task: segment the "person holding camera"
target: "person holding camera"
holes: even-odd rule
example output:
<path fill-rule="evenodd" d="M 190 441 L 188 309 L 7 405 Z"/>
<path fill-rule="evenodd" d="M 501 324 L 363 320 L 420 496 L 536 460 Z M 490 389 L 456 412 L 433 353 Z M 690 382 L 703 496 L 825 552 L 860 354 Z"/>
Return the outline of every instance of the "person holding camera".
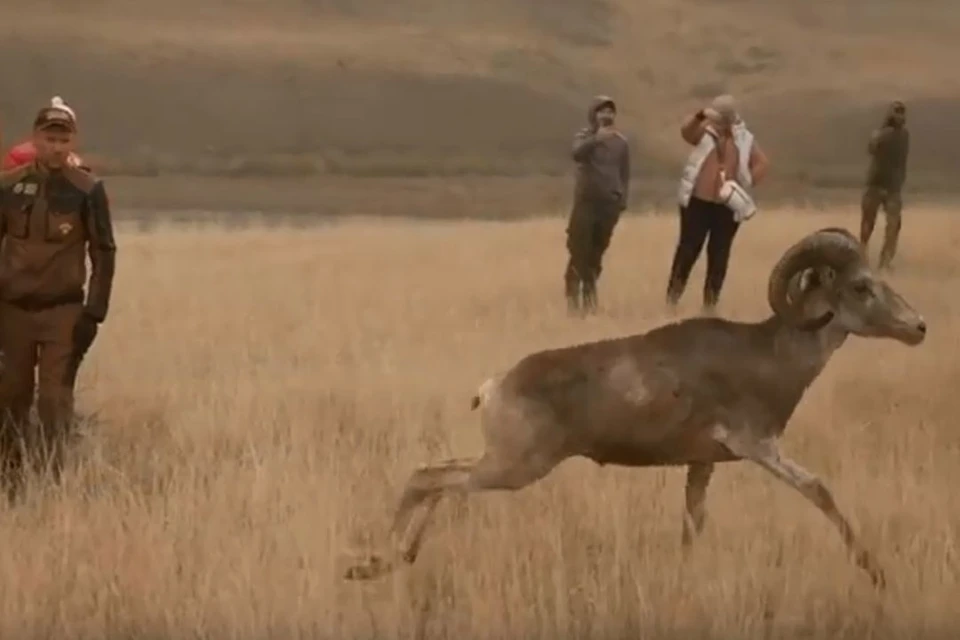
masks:
<path fill-rule="evenodd" d="M 707 270 L 703 293 L 703 310 L 711 314 L 717 305 L 727 271 L 733 240 L 742 221 L 739 214 L 729 206 L 726 192 L 733 191 L 749 203 L 749 196 L 745 190 L 759 183 L 769 170 L 769 160 L 739 116 L 734 99 L 726 94 L 714 99 L 709 107 L 701 109 L 687 117 L 681 127 L 681 136 L 692 148 L 682 174 L 678 193 L 680 220 L 680 232 L 671 267 L 666 295 L 668 306 L 675 307 L 684 291 L 691 271 L 705 243 L 707 247 Z"/>
<path fill-rule="evenodd" d="M 885 232 L 878 265 L 880 269 L 888 269 L 896 251 L 902 223 L 902 188 L 905 181 L 910 139 L 906 123 L 906 107 L 902 101 L 896 100 L 889 105 L 881 127 L 873 131 L 868 144 L 870 159 L 865 187 L 861 201 L 861 242 L 865 254 L 875 226 L 878 212 L 882 205 L 886 217 Z"/>
<path fill-rule="evenodd" d="M 577 167 L 574 200 L 566 231 L 569 257 L 564 276 L 568 310 L 572 313 L 595 312 L 597 307 L 597 281 L 602 270 L 602 258 L 608 247 L 614 230 L 627 205 L 630 179 L 630 151 L 627 139 L 615 126 L 618 105 L 608 96 L 596 96 L 589 105 L 587 114 L 588 126 L 575 133 L 572 149 L 572 157 Z"/>

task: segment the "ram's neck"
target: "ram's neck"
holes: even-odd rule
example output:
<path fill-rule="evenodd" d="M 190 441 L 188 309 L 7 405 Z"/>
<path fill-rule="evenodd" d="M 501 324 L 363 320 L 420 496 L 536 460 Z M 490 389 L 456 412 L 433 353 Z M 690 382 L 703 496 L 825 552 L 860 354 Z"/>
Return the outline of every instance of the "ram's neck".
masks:
<path fill-rule="evenodd" d="M 802 330 L 787 324 L 777 317 L 772 317 L 761 323 L 764 347 L 756 353 L 760 360 L 754 364 L 757 376 L 751 382 L 758 396 L 753 398 L 763 406 L 763 415 L 759 417 L 758 428 L 763 430 L 771 437 L 780 437 L 807 390 L 822 372 L 833 353 L 843 344 L 847 334 L 834 321 L 814 330 Z"/>
<path fill-rule="evenodd" d="M 773 326 L 773 354 L 780 366 L 793 374 L 790 378 L 802 389 L 808 388 L 822 371 L 835 351 L 842 346 L 848 336 L 848 332 L 832 317 L 825 325 L 814 329 L 799 329 L 774 316 L 767 321 Z"/>

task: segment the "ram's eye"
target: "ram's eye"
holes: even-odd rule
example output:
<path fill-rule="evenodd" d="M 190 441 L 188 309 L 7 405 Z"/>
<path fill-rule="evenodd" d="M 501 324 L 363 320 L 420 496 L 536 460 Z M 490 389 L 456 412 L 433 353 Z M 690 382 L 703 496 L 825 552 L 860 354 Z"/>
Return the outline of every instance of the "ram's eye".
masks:
<path fill-rule="evenodd" d="M 864 281 L 860 281 L 853 284 L 853 291 L 859 295 L 867 295 L 870 291 L 870 284 Z"/>

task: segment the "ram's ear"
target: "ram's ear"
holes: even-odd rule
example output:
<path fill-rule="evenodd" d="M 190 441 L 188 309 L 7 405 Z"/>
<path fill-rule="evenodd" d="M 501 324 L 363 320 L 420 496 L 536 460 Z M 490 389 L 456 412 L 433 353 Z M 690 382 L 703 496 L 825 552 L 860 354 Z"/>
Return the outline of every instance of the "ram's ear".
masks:
<path fill-rule="evenodd" d="M 836 271 L 828 267 L 823 267 L 818 269 L 808 269 L 801 272 L 795 279 L 795 283 L 792 288 L 794 293 L 806 293 L 818 288 L 831 286 L 836 278 Z"/>
<path fill-rule="evenodd" d="M 805 293 L 820 286 L 820 276 L 815 269 L 807 269 L 798 274 L 796 281 L 797 283 L 796 288 L 799 293 Z"/>
<path fill-rule="evenodd" d="M 833 285 L 837 276 L 836 270 L 830 267 L 823 267 L 817 270 L 817 275 L 820 286 L 829 287 Z"/>

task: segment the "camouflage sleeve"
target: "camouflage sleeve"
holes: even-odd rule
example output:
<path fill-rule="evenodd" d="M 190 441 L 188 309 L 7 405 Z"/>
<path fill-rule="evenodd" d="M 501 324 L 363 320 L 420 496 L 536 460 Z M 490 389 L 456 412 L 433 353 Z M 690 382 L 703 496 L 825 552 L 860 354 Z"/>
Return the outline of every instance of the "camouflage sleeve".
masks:
<path fill-rule="evenodd" d="M 875 155 L 883 143 L 889 138 L 892 131 L 889 127 L 883 127 L 873 131 L 868 144 L 868 153 L 871 155 Z"/>
<path fill-rule="evenodd" d="M 628 143 L 625 142 L 620 164 L 620 173 L 623 190 L 621 201 L 621 208 L 626 209 L 629 200 L 630 186 L 631 164 L 630 148 Z"/>
<path fill-rule="evenodd" d="M 909 156 L 910 142 L 909 131 L 904 130 L 904 150 L 903 163 L 900 181 L 900 189 L 905 182 L 907 175 L 907 168 L 908 164 L 907 160 Z"/>
<path fill-rule="evenodd" d="M 109 201 L 102 181 L 98 181 L 87 198 L 86 217 L 86 226 L 88 234 L 88 253 L 91 263 L 91 271 L 85 313 L 98 322 L 102 322 L 106 316 L 109 306 L 115 269 L 115 261 L 116 249 Z"/>
<path fill-rule="evenodd" d="M 867 146 L 867 150 L 868 154 L 873 155 L 876 153 L 878 140 L 880 134 L 880 130 L 874 130 L 871 134 Z"/>
<path fill-rule="evenodd" d="M 2 184 L 0 184 L 0 242 L 4 239 L 6 235 L 6 215 L 3 214 L 5 194 L 6 194 L 6 189 L 4 189 Z"/>
<path fill-rule="evenodd" d="M 2 212 L 5 201 L 9 196 L 12 185 L 17 182 L 17 174 L 16 170 L 4 170 L 0 172 L 0 212 Z M 6 236 L 7 229 L 6 226 L 6 216 L 0 213 L 0 241 Z"/>
<path fill-rule="evenodd" d="M 583 161 L 598 142 L 598 139 L 592 130 L 585 128 L 577 132 L 574 137 L 572 148 L 572 156 L 575 161 Z"/>

